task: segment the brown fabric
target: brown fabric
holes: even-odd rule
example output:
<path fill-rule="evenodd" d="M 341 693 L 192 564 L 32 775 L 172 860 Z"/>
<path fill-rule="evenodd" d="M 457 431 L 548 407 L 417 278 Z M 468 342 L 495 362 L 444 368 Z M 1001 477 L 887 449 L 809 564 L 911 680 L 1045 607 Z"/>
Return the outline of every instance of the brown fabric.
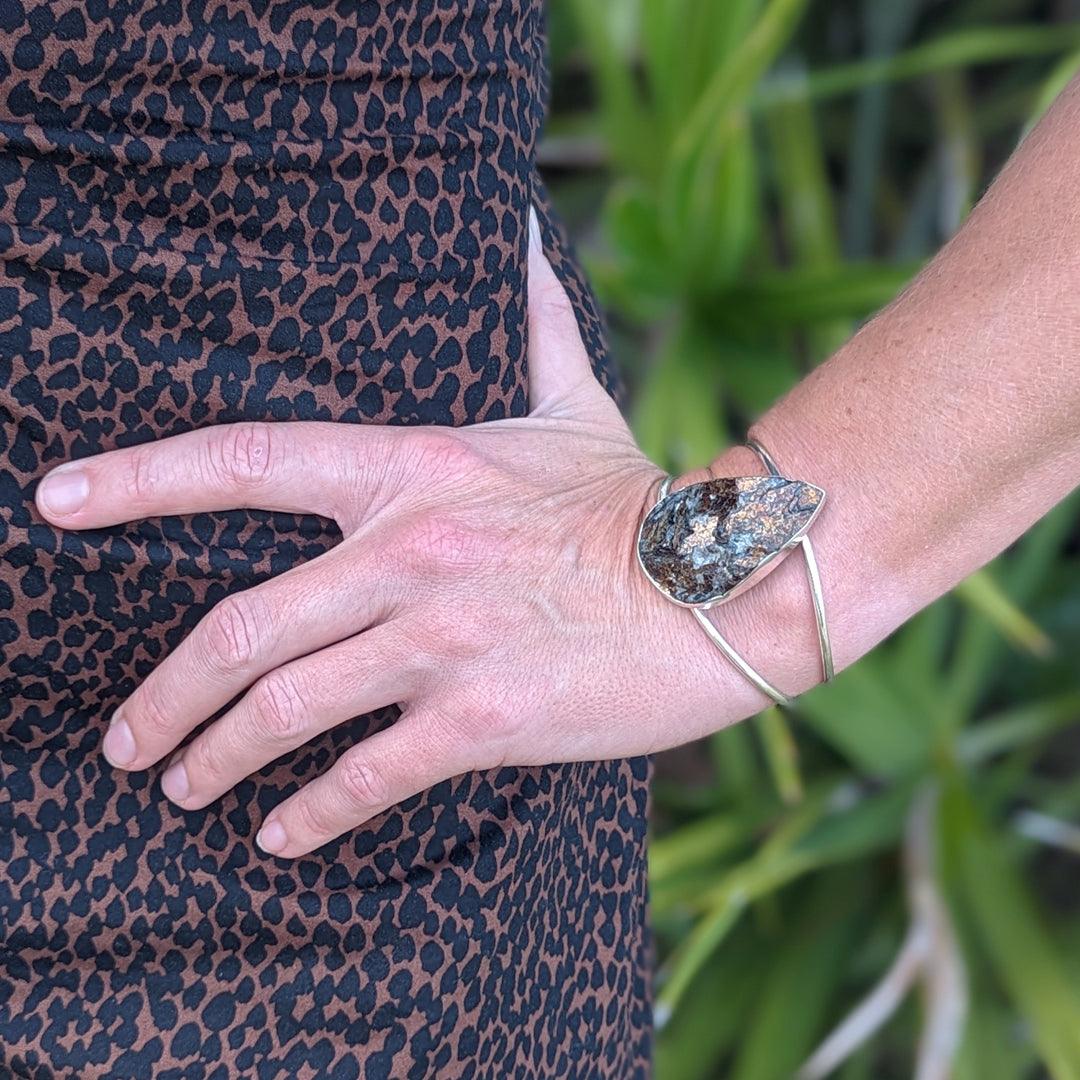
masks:
<path fill-rule="evenodd" d="M 265 812 L 395 711 L 360 717 L 264 770 L 204 812 L 184 813 L 163 799 L 155 775 L 110 770 L 98 747 L 109 714 L 220 598 L 323 553 L 340 537 L 320 518 L 244 511 L 159 519 L 65 535 L 44 524 L 31 505 L 35 483 L 54 463 L 211 424 L 247 419 L 327 419 L 350 423 L 473 423 L 526 412 L 526 217 L 530 196 L 540 202 L 548 252 L 571 292 L 600 379 L 618 395 L 593 304 L 543 196 L 532 157 L 545 94 L 541 13 L 535 0 L 299 3 L 14 2 L 0 6 L 0 1075 L 49 1077 L 205 1077 L 637 1076 L 646 1074 L 649 1042 L 644 857 L 647 762 L 640 760 L 472 774 L 423 793 L 309 857 L 292 863 L 261 855 L 251 840 Z"/>

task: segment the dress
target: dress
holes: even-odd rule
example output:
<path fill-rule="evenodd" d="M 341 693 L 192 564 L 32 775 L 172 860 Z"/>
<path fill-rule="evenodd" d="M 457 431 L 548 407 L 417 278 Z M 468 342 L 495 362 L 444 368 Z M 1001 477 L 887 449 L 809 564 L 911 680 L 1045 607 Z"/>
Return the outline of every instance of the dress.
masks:
<path fill-rule="evenodd" d="M 263 770 L 203 812 L 182 812 L 162 797 L 157 770 L 129 775 L 109 768 L 99 750 L 107 716 L 219 599 L 326 551 L 340 535 L 321 518 L 249 510 L 152 519 L 101 530 L 62 533 L 44 523 L 31 503 L 37 479 L 61 461 L 239 418 L 464 424 L 525 413 L 527 207 L 537 200 L 548 254 L 571 293 L 598 378 L 618 396 L 594 307 L 535 173 L 534 147 L 547 93 L 540 0 L 184 0 L 6 0 L 0 17 L 0 1076 L 53 1077 L 630 1077 L 647 1075 L 650 1025 L 645 859 L 646 759 L 476 773 L 436 786 L 305 859 L 277 860 L 252 846 L 263 814 L 396 710 L 359 717 Z"/>

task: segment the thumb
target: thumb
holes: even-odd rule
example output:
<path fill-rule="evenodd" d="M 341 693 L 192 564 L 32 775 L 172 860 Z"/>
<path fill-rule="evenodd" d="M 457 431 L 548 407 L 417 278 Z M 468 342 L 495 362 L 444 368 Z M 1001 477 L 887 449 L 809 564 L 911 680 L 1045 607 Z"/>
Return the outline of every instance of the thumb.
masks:
<path fill-rule="evenodd" d="M 593 373 L 571 301 L 544 254 L 539 223 L 534 207 L 530 206 L 529 217 L 528 297 L 528 367 L 530 415 L 583 417 L 596 410 L 602 399 L 611 402 Z"/>

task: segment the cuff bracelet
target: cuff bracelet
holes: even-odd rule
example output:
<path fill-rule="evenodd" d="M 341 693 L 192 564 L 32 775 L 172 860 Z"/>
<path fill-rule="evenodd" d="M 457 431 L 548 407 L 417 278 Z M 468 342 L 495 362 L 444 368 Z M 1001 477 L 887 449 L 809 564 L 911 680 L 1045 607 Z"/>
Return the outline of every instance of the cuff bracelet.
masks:
<path fill-rule="evenodd" d="M 670 491 L 673 476 L 664 477 L 655 504 L 641 522 L 637 539 L 637 558 L 648 579 L 672 602 L 690 609 L 713 643 L 744 676 L 777 704 L 790 706 L 794 699 L 771 684 L 732 647 L 705 612 L 735 597 L 760 580 L 786 552 L 798 545 L 802 549 L 818 632 L 823 680 L 831 680 L 834 670 L 819 573 L 808 530 L 825 503 L 825 491 L 816 485 L 784 477 L 760 442 L 750 439 L 746 445 L 758 455 L 768 476 L 714 478 Z"/>

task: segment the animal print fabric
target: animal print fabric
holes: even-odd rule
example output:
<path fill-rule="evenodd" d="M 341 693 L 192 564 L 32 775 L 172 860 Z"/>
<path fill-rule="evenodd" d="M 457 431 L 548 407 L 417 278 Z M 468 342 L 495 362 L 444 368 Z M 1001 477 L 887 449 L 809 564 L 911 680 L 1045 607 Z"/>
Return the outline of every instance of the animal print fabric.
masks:
<path fill-rule="evenodd" d="M 326 767 L 343 748 L 396 716 L 392 709 L 358 718 L 259 772 L 206 811 L 183 812 L 163 799 L 156 774 L 114 772 L 99 753 L 107 716 L 221 598 L 320 555 L 341 537 L 320 518 L 248 510 L 161 518 L 101 530 L 61 533 L 42 521 L 31 503 L 36 482 L 55 463 L 212 424 L 251 419 L 459 425 L 526 413 L 527 207 L 537 200 L 547 252 L 570 292 L 600 380 L 619 398 L 594 305 L 546 199 L 533 162 L 547 85 L 540 0 L 184 0 L 4 0 L 0 23 L 0 1075 L 46 1078 L 644 1077 L 650 1047 L 644 849 L 648 768 L 645 759 L 475 773 L 438 785 L 300 861 L 275 860 L 252 845 L 266 811 Z"/>

